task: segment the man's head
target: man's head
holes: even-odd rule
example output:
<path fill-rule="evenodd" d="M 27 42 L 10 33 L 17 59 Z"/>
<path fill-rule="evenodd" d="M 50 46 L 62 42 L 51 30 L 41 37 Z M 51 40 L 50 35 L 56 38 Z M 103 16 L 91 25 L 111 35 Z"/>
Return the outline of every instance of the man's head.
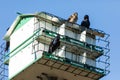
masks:
<path fill-rule="evenodd" d="M 90 16 L 86 15 L 85 14 L 84 19 L 89 19 L 89 17 Z"/>
<path fill-rule="evenodd" d="M 76 12 L 73 14 L 76 16 L 78 16 L 78 13 Z"/>

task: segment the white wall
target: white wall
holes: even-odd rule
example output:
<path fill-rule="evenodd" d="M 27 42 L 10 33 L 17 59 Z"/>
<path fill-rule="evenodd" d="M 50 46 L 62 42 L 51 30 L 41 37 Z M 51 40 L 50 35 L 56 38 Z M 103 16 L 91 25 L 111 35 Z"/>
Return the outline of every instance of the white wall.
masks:
<path fill-rule="evenodd" d="M 32 42 L 29 46 L 28 44 L 29 43 L 34 40 L 32 39 L 29 40 L 29 41 L 24 44 L 12 53 L 10 54 L 9 67 L 9 78 L 13 77 L 14 76 L 18 73 L 23 69 L 29 65 L 35 60 L 35 56 L 32 52 Z M 32 37 L 34 26 L 33 21 L 34 21 L 33 17 L 30 21 L 25 24 L 20 28 L 13 33 L 10 37 L 10 51 L 12 51 L 19 45 L 29 38 L 31 35 Z M 27 44 L 28 46 L 26 46 Z M 23 48 L 24 47 L 26 48 Z M 20 50 L 21 49 L 23 50 Z"/>
<path fill-rule="evenodd" d="M 20 28 L 13 33 L 10 37 L 10 41 L 11 39 L 10 43 L 11 43 L 10 47 L 10 51 L 14 50 L 16 47 L 28 38 L 33 34 L 34 25 L 33 24 L 34 19 L 31 19 L 30 21 L 25 24 Z"/>
<path fill-rule="evenodd" d="M 10 58 L 9 63 L 9 78 L 10 78 L 16 75 L 17 74 L 29 65 L 33 62 L 35 58 L 34 54 L 32 54 L 32 44 L 22 50 L 12 57 Z"/>

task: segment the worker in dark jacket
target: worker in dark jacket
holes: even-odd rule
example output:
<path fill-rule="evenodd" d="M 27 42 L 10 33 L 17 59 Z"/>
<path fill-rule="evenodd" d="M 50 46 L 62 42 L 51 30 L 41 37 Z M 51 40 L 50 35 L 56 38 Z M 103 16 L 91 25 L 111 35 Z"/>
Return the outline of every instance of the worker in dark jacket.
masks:
<path fill-rule="evenodd" d="M 10 41 L 8 40 L 6 40 L 6 43 L 4 51 L 7 52 L 9 51 L 10 43 Z M 10 28 L 7 28 L 7 32 L 9 29 Z"/>
<path fill-rule="evenodd" d="M 83 26 L 87 28 L 91 27 L 90 26 L 89 16 L 87 14 L 86 16 L 85 14 L 84 19 L 81 23 L 81 26 Z"/>
<path fill-rule="evenodd" d="M 5 52 L 8 52 L 10 44 L 10 41 L 6 41 Z"/>
<path fill-rule="evenodd" d="M 49 53 L 51 53 L 55 51 L 60 45 L 60 35 L 58 34 L 51 42 L 49 46 L 48 54 Z"/>

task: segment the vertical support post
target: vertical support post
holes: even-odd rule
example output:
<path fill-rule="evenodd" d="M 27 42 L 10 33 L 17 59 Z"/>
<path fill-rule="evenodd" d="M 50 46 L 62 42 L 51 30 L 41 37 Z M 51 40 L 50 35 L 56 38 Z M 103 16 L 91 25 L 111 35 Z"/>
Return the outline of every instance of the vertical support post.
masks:
<path fill-rule="evenodd" d="M 83 58 L 82 63 L 85 64 L 86 64 L 86 59 L 87 61 L 86 57 L 87 55 L 85 51 L 83 54 Z"/>

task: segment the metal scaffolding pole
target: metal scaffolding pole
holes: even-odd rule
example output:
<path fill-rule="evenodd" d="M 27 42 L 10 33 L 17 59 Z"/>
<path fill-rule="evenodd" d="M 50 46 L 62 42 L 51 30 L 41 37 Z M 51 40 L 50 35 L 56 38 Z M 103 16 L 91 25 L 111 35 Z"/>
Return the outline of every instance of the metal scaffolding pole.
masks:
<path fill-rule="evenodd" d="M 5 50 L 4 52 L 5 47 L 5 43 L 2 43 L 0 46 L 0 80 L 7 80 L 8 78 L 8 65 L 6 65 L 4 64 L 4 60 Z"/>

